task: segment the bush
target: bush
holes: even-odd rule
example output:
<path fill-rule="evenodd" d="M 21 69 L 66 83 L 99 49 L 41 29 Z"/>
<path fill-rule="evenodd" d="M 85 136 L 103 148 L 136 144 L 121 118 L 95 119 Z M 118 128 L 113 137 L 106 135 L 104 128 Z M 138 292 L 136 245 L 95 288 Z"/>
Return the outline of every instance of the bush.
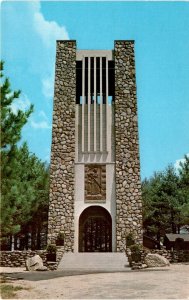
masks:
<path fill-rule="evenodd" d="M 131 254 L 132 261 L 136 262 L 136 263 L 141 261 L 142 248 L 141 245 L 137 244 L 134 244 L 130 246 Z"/>
<path fill-rule="evenodd" d="M 129 233 L 126 237 L 126 246 L 129 247 L 135 244 L 135 242 L 134 237 L 132 233 Z"/>
<path fill-rule="evenodd" d="M 48 244 L 46 249 L 48 253 L 53 254 L 55 254 L 57 250 L 57 249 L 55 244 Z"/>

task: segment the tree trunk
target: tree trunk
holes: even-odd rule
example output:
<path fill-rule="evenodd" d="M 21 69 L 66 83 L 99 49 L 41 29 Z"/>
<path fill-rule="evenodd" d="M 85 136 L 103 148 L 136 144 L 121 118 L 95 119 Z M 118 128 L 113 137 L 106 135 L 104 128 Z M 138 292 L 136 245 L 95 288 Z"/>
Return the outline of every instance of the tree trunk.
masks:
<path fill-rule="evenodd" d="M 15 239 L 14 235 L 11 235 L 11 251 L 14 251 L 15 249 L 15 245 L 14 242 L 15 244 Z"/>

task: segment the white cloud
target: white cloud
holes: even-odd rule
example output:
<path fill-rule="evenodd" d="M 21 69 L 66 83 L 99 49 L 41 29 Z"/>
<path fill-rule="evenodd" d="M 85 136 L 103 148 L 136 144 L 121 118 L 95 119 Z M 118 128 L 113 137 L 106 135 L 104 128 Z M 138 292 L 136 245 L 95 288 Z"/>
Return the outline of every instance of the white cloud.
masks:
<path fill-rule="evenodd" d="M 46 47 L 51 47 L 55 40 L 60 39 L 65 40 L 69 39 L 69 36 L 67 31 L 65 27 L 64 26 L 60 26 L 54 21 L 49 21 L 45 20 L 44 16 L 42 15 L 40 11 L 38 11 L 34 13 L 34 26 L 37 33 L 38 33 Z"/>
<path fill-rule="evenodd" d="M 50 129 L 51 127 L 48 123 L 47 121 L 41 121 L 37 122 L 32 120 L 30 122 L 32 128 L 37 129 Z"/>
<path fill-rule="evenodd" d="M 180 163 L 184 163 L 185 161 L 185 159 L 183 158 L 181 159 L 176 160 L 175 164 L 174 165 L 174 166 L 177 171 L 180 167 Z M 187 157 L 189 157 L 189 153 L 185 155 L 187 155 Z"/>
<path fill-rule="evenodd" d="M 60 39 L 61 40 L 65 40 L 69 39 L 69 36 L 67 31 L 65 27 L 64 26 L 60 26 L 57 22 L 53 21 L 50 21 L 46 20 L 40 10 L 40 5 L 35 5 L 34 8 L 33 20 L 34 28 L 36 32 L 42 41 L 44 46 L 48 49 L 44 50 L 49 53 L 53 53 L 55 50 L 56 40 Z M 46 70 L 49 75 L 50 76 L 43 77 L 42 80 L 42 92 L 45 97 L 49 99 L 53 97 L 54 79 L 53 65 L 50 66 L 52 67 Z"/>
<path fill-rule="evenodd" d="M 31 103 L 29 99 L 26 94 L 22 94 L 19 99 L 15 99 L 13 103 L 11 105 L 11 109 L 14 114 L 17 114 L 18 110 L 26 111 L 29 107 L 30 107 Z"/>
<path fill-rule="evenodd" d="M 70 39 L 68 33 L 63 23 L 59 24 L 56 20 L 48 20 L 46 16 L 42 11 L 40 1 L 36 0 L 31 1 L 24 1 L 21 5 L 17 2 L 12 1 L 12 3 L 9 1 L 3 6 L 4 26 L 2 43 L 3 47 L 2 56 L 5 57 L 5 61 L 14 60 L 15 65 L 22 61 L 21 66 L 18 70 L 18 72 L 26 70 L 26 74 L 30 76 L 30 84 L 37 80 L 41 83 L 40 92 L 45 96 L 42 98 L 52 99 L 53 94 L 54 76 L 55 55 L 56 49 L 56 40 Z M 21 90 L 24 90 L 23 85 Z"/>
<path fill-rule="evenodd" d="M 48 98 L 52 98 L 53 96 L 54 87 L 54 83 L 53 76 L 51 76 L 42 80 L 42 91 L 45 97 Z"/>
<path fill-rule="evenodd" d="M 53 126 L 49 125 L 48 120 L 48 118 L 46 114 L 42 109 L 37 115 L 38 118 L 40 118 L 40 120 L 37 120 L 37 121 L 32 118 L 30 121 L 30 126 L 35 129 L 51 129 L 52 127 Z"/>
<path fill-rule="evenodd" d="M 46 114 L 42 109 L 41 112 L 40 110 L 38 115 L 46 120 L 48 120 L 48 118 Z"/>

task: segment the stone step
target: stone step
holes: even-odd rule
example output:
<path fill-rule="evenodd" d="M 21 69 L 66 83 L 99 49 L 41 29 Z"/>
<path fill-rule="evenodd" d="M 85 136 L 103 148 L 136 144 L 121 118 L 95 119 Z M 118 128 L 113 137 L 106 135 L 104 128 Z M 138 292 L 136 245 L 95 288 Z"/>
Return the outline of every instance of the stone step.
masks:
<path fill-rule="evenodd" d="M 88 270 L 93 271 L 91 270 L 108 271 L 123 271 L 127 269 L 128 270 L 129 269 L 129 265 L 127 257 L 124 253 L 114 253 L 110 252 L 98 253 L 90 253 L 86 252 L 88 253 L 65 253 L 59 264 L 58 269 L 59 270 Z"/>

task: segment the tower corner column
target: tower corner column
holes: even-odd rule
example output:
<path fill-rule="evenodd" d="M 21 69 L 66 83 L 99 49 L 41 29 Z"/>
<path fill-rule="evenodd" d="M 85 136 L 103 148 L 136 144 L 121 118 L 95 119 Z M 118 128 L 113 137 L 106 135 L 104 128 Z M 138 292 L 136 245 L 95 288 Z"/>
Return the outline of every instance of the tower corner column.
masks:
<path fill-rule="evenodd" d="M 74 243 L 74 171 L 75 149 L 75 114 L 76 92 L 76 41 L 67 40 L 63 41 L 57 41 L 56 56 L 55 78 L 54 99 L 53 116 L 52 139 L 51 153 L 50 174 L 50 186 L 49 207 L 48 230 L 48 243 L 55 243 L 57 235 L 60 231 L 64 232 L 64 239 L 65 251 L 73 251 Z"/>
<path fill-rule="evenodd" d="M 131 232 L 134 236 L 137 243 L 142 243 L 142 207 L 141 190 L 140 171 L 139 148 L 138 130 L 137 109 L 136 89 L 135 70 L 134 41 L 129 41 L 124 40 L 120 41 L 115 41 L 114 49 L 115 69 L 115 121 L 116 169 L 116 223 L 117 251 L 125 251 L 126 247 L 126 235 Z"/>

